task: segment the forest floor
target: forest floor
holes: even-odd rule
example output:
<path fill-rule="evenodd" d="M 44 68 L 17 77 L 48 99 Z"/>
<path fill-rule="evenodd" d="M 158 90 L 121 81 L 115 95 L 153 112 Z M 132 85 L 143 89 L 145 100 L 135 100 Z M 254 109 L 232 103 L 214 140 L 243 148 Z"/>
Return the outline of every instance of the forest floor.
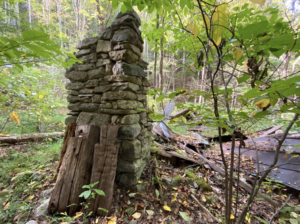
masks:
<path fill-rule="evenodd" d="M 225 209 L 224 192 L 224 178 L 220 174 L 205 167 L 197 165 L 181 160 L 171 162 L 153 155 L 144 171 L 135 192 L 115 185 L 113 210 L 110 217 L 103 218 L 97 217 L 91 219 L 83 209 L 78 218 L 70 217 L 66 214 L 58 214 L 54 216 L 46 216 L 45 221 L 39 223 L 105 223 L 109 224 L 118 223 L 128 223 L 132 224 L 139 223 L 218 223 L 222 223 Z M 0 223 L 12 223 L 21 224 L 33 219 L 32 215 L 34 210 L 42 201 L 42 192 L 55 186 L 56 169 L 60 152 L 61 140 L 55 141 L 49 139 L 45 142 L 20 144 L 21 145 L 0 145 L 0 192 L 8 192 L 0 203 Z M 272 223 L 298 223 L 300 206 L 298 193 L 279 184 L 266 181 L 263 186 L 262 192 L 268 195 L 274 200 L 282 204 L 289 199 L 286 205 L 276 217 Z M 250 209 L 247 221 L 249 223 L 268 223 L 276 211 L 272 206 L 258 197 Z M 241 188 L 233 195 L 233 205 L 232 218 L 234 222 L 236 208 L 240 212 L 247 199 L 248 193 Z M 18 173 L 30 170 L 32 175 L 26 175 L 18 178 Z M 236 204 L 236 194 L 240 198 Z"/>

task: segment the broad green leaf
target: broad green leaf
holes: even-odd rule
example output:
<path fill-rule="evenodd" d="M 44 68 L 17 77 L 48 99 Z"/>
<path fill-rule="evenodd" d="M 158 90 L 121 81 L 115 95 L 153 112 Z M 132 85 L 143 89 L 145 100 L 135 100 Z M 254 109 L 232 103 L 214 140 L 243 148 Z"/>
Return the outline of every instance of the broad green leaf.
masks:
<path fill-rule="evenodd" d="M 98 195 L 102 195 L 105 196 L 105 193 L 101 190 L 97 189 L 93 189 Z"/>
<path fill-rule="evenodd" d="M 279 48 L 279 49 L 283 47 L 283 46 L 287 46 L 289 47 L 293 46 L 295 39 L 294 41 L 294 37 L 293 34 L 289 33 L 286 33 L 279 36 L 276 36 L 268 42 L 269 46 L 272 48 Z"/>
<path fill-rule="evenodd" d="M 289 220 L 291 224 L 298 224 L 298 223 L 297 219 L 290 218 Z"/>
<path fill-rule="evenodd" d="M 239 84 L 244 82 L 248 80 L 250 77 L 251 76 L 247 74 L 243 74 L 242 77 L 238 78 L 237 79 L 237 80 Z"/>
<path fill-rule="evenodd" d="M 87 190 L 89 191 L 85 191 L 80 194 L 79 197 L 84 197 L 86 199 L 90 196 L 91 192 L 91 190 Z"/>
<path fill-rule="evenodd" d="M 261 5 L 262 7 L 264 5 L 266 0 L 250 0 L 252 3 Z"/>
<path fill-rule="evenodd" d="M 164 117 L 164 115 L 156 114 L 158 115 L 153 114 L 149 114 L 149 118 L 153 120 L 162 120 Z"/>
<path fill-rule="evenodd" d="M 257 35 L 266 31 L 268 26 L 268 21 L 266 20 L 265 20 L 251 24 L 249 24 L 244 27 L 238 29 L 238 31 L 243 38 L 248 39 L 253 38 L 251 37 L 256 37 Z"/>
<path fill-rule="evenodd" d="M 161 101 L 165 99 L 167 97 L 164 95 L 162 96 L 160 96 L 156 98 L 156 101 L 160 102 Z"/>
<path fill-rule="evenodd" d="M 270 114 L 270 112 L 268 111 L 261 111 L 257 113 L 253 116 L 256 120 L 257 119 L 262 118 Z"/>
<path fill-rule="evenodd" d="M 225 32 L 228 25 L 228 16 L 226 10 L 227 12 L 227 4 L 222 4 L 217 7 L 215 13 L 214 13 L 212 18 L 213 26 L 213 40 L 215 41 L 216 45 L 219 45 L 221 43 L 221 39 L 224 32 Z"/>
<path fill-rule="evenodd" d="M 179 211 L 180 216 L 186 221 L 189 222 L 191 221 L 191 217 L 185 212 L 181 212 Z"/>
<path fill-rule="evenodd" d="M 48 41 L 49 39 L 49 35 L 41 31 L 29 30 L 25 30 L 27 31 L 22 32 L 22 36 L 25 42 L 26 41 Z"/>
<path fill-rule="evenodd" d="M 259 91 L 258 87 L 256 87 L 252 89 L 245 93 L 242 97 L 243 98 L 254 98 L 262 95 L 264 92 L 260 91 Z"/>

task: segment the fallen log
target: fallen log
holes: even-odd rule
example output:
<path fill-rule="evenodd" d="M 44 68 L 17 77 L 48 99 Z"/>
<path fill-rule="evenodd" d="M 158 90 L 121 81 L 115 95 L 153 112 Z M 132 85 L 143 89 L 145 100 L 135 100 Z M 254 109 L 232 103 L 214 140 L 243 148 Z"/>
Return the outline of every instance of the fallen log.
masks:
<path fill-rule="evenodd" d="M 59 138 L 64 137 L 64 132 L 54 132 L 52 133 L 41 133 L 23 134 L 21 135 L 17 134 L 13 134 L 9 136 L 0 136 L 0 143 L 13 144 L 19 143 L 22 142 L 27 142 L 38 141 L 42 140 L 46 138 Z"/>

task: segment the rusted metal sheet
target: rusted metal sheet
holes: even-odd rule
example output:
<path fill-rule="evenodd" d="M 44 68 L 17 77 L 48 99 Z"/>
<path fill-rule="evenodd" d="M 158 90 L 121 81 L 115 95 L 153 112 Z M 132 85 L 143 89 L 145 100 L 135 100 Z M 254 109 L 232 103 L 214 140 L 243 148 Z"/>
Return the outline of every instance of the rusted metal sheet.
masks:
<path fill-rule="evenodd" d="M 300 191 L 300 148 L 296 147 L 300 144 L 300 139 L 295 139 L 287 138 L 284 142 L 280 152 L 279 153 L 278 160 L 276 164 L 276 169 L 272 170 L 268 177 L 284 185 Z M 249 139 L 245 141 L 246 144 L 246 148 L 240 148 L 241 155 L 254 160 L 253 166 L 258 170 L 258 163 L 259 165 L 259 171 L 261 172 L 267 169 L 273 162 L 275 155 L 275 150 L 277 146 L 278 142 L 275 138 L 267 137 L 261 137 L 254 139 Z M 223 145 L 226 152 L 230 152 L 231 144 L 227 143 Z M 235 147 L 234 153 L 238 156 L 239 149 Z M 285 151 L 296 151 L 288 154 Z M 253 172 L 249 169 L 248 171 L 253 174 Z M 257 154 L 255 148 L 257 148 Z"/>
<path fill-rule="evenodd" d="M 270 137 L 258 137 L 260 138 L 252 139 L 254 140 L 249 139 L 245 141 L 246 145 L 246 147 L 251 149 L 255 149 L 255 144 L 257 148 L 258 147 L 259 150 L 275 150 L 278 143 L 278 140 L 274 138 Z M 281 150 L 290 151 L 300 152 L 300 148 L 296 146 L 299 145 L 300 145 L 300 138 L 286 138 L 281 148 Z"/>

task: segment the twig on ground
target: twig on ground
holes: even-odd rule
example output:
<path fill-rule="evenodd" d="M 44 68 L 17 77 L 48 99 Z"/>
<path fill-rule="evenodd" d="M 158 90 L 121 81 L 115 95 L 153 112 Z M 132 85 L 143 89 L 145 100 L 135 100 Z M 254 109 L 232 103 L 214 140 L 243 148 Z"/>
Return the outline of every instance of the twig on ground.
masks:
<path fill-rule="evenodd" d="M 190 196 L 194 199 L 201 208 L 203 210 L 208 214 L 210 215 L 212 219 L 219 223 L 221 223 L 221 221 L 211 214 L 211 213 L 205 206 L 201 204 L 197 198 L 192 194 Z"/>
<path fill-rule="evenodd" d="M 292 194 L 291 193 L 285 202 L 274 214 L 271 218 L 269 222 L 269 224 L 271 224 L 271 223 L 273 220 L 285 206 L 288 202 L 289 201 Z"/>

